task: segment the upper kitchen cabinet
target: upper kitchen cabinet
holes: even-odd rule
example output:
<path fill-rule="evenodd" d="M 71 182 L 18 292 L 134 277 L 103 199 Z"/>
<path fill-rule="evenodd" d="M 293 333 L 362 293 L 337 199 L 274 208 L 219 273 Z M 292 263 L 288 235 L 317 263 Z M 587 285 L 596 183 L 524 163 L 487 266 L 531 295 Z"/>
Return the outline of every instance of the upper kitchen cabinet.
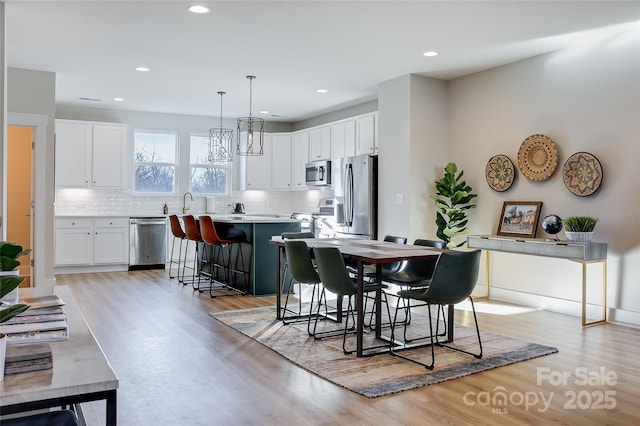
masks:
<path fill-rule="evenodd" d="M 239 190 L 245 190 L 259 189 L 261 190 L 270 189 L 271 175 L 272 134 L 264 134 L 263 155 L 251 156 L 244 156 L 236 155 L 239 177 Z M 239 136 L 241 139 L 246 137 L 246 133 L 242 132 Z"/>
<path fill-rule="evenodd" d="M 310 141 L 309 142 L 309 157 L 310 161 L 323 160 L 330 160 L 331 156 L 331 127 L 327 126 L 311 129 L 309 132 Z"/>
<path fill-rule="evenodd" d="M 356 120 L 346 120 L 331 124 L 331 159 L 336 159 L 354 156 L 356 152 Z"/>
<path fill-rule="evenodd" d="M 367 154 L 378 154 L 377 137 L 377 113 L 373 114 L 369 114 L 357 117 L 355 121 L 356 129 L 356 155 Z"/>
<path fill-rule="evenodd" d="M 77 187 L 108 188 L 125 188 L 125 155 L 127 144 L 127 124 L 90 122 L 67 120 L 56 120 L 55 169 L 55 182 L 56 186 Z"/>
<path fill-rule="evenodd" d="M 292 154 L 291 150 L 292 138 L 290 134 L 271 134 L 271 185 L 272 189 L 281 190 L 287 190 L 291 189 L 292 170 Z"/>
<path fill-rule="evenodd" d="M 292 134 L 291 149 L 291 189 L 295 190 L 307 188 L 306 181 L 306 164 L 309 160 L 309 141 L 310 131 L 300 131 Z"/>

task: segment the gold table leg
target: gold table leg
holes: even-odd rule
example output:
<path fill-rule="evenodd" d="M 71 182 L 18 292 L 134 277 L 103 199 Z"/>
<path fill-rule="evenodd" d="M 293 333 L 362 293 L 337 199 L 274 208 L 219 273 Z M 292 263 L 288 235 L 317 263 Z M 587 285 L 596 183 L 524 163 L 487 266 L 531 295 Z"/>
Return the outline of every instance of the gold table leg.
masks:
<path fill-rule="evenodd" d="M 582 326 L 588 326 L 607 322 L 606 321 L 606 312 L 607 306 L 606 302 L 607 282 L 607 260 L 597 261 L 576 261 L 582 263 Z M 602 309 L 602 314 L 601 319 L 593 321 L 587 321 L 586 311 L 587 283 L 587 263 L 602 263 L 603 267 L 602 290 L 603 290 Z"/>

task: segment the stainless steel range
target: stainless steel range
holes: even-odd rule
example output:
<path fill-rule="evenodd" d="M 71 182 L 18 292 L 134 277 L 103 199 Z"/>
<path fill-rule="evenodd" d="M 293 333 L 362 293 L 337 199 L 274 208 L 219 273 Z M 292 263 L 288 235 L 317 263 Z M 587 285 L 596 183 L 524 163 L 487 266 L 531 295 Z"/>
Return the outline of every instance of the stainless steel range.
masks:
<path fill-rule="evenodd" d="M 332 238 L 335 236 L 335 232 L 334 228 L 336 228 L 337 224 L 335 216 L 334 199 L 332 198 L 328 198 L 319 200 L 319 211 L 313 214 L 313 231 L 316 238 Z"/>

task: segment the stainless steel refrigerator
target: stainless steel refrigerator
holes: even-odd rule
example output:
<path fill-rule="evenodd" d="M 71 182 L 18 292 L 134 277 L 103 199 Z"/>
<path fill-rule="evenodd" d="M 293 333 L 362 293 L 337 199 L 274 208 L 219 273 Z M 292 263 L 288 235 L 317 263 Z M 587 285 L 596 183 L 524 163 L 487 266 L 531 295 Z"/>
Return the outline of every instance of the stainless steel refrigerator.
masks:
<path fill-rule="evenodd" d="M 361 155 L 336 160 L 332 160 L 332 185 L 334 190 L 335 226 L 335 237 L 350 238 L 377 239 L 378 167 L 378 156 Z"/>

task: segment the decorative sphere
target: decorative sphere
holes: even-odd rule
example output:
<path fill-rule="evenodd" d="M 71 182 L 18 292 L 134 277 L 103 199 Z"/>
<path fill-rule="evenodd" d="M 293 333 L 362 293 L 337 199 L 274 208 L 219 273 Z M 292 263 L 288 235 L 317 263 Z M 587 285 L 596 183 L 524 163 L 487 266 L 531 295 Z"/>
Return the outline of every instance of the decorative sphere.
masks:
<path fill-rule="evenodd" d="M 543 218 L 541 225 L 545 232 L 549 234 L 557 234 L 563 228 L 562 220 L 559 216 L 551 214 Z"/>

